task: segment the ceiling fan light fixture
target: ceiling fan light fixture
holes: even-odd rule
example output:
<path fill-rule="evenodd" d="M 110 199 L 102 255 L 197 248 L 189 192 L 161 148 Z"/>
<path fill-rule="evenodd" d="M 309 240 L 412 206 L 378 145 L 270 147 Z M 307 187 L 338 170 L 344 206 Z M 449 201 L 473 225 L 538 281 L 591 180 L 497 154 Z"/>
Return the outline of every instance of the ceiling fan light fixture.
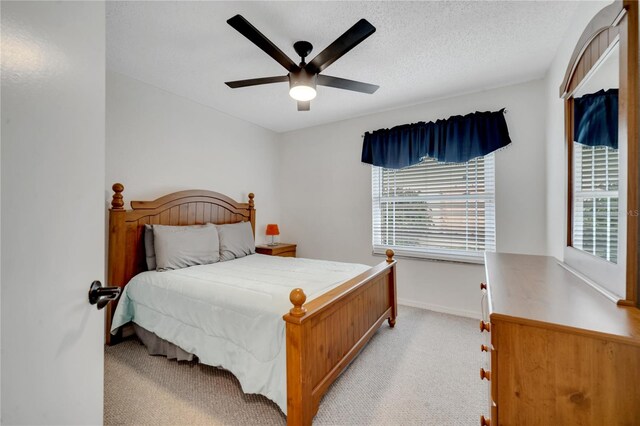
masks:
<path fill-rule="evenodd" d="M 291 97 L 295 100 L 300 101 L 309 101 L 315 98 L 317 93 L 314 88 L 309 86 L 300 85 L 291 88 L 289 93 Z"/>
<path fill-rule="evenodd" d="M 316 88 L 317 74 L 310 73 L 303 69 L 299 70 L 301 71 L 289 74 L 290 89 L 289 93 L 292 98 L 298 101 L 309 101 L 315 98 L 317 94 Z"/>

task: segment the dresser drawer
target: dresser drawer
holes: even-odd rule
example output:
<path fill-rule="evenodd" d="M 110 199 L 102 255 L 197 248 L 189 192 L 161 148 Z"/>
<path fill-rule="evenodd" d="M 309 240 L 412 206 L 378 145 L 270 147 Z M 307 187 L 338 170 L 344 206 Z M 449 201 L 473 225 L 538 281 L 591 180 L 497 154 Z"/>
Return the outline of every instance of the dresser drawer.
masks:
<path fill-rule="evenodd" d="M 276 255 L 276 256 L 283 257 L 296 257 L 296 251 L 295 249 L 292 251 L 281 252 L 277 254 Z"/>
<path fill-rule="evenodd" d="M 256 246 L 256 253 L 266 255 L 284 257 L 296 257 L 296 253 L 297 245 L 288 243 L 279 243 L 273 246 L 269 245 L 260 245 Z"/>
<path fill-rule="evenodd" d="M 499 352 L 494 345 L 490 351 L 490 364 L 491 378 L 490 393 L 492 401 L 498 401 L 498 373 L 499 375 L 498 366 L 498 358 Z M 492 333 L 492 337 L 496 335 L 496 333 Z"/>

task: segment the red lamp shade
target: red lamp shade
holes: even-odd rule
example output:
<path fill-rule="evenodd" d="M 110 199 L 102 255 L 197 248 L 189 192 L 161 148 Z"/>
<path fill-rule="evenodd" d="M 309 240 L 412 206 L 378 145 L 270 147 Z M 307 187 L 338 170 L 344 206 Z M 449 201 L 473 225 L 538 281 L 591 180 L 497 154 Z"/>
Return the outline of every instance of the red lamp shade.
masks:
<path fill-rule="evenodd" d="M 266 235 L 268 236 L 272 236 L 279 235 L 279 229 L 277 224 L 268 224 L 266 230 Z"/>

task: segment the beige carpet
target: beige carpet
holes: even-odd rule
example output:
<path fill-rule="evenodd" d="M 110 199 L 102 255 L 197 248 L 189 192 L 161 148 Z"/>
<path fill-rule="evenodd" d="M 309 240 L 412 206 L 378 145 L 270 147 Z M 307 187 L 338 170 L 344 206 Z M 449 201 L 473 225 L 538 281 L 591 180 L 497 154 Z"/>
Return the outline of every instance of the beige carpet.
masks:
<path fill-rule="evenodd" d="M 401 306 L 396 327 L 391 330 L 385 323 L 362 352 L 326 394 L 314 421 L 315 425 L 478 425 L 480 415 L 487 412 L 487 384 L 478 378 L 483 359 L 479 349 L 483 339 L 474 320 Z M 238 425 L 285 425 L 286 419 L 275 404 L 261 396 L 243 394 L 235 377 L 228 372 L 199 364 L 171 361 L 161 357 L 151 357 L 137 341 L 129 340 L 105 350 L 105 424 Z"/>

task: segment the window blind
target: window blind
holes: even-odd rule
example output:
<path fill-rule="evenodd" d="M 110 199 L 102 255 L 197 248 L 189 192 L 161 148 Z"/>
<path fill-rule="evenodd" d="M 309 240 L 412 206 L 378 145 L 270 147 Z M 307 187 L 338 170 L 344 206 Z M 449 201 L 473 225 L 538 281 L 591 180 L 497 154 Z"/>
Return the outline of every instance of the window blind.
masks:
<path fill-rule="evenodd" d="M 577 248 L 617 264 L 618 232 L 618 187 L 619 175 L 618 150 L 604 146 L 591 147 L 574 142 L 574 178 L 573 221 L 573 246 Z"/>
<path fill-rule="evenodd" d="M 490 154 L 464 163 L 441 163 L 429 158 L 416 165 L 398 170 L 372 166 L 373 253 L 383 253 L 388 248 L 392 248 L 399 255 L 463 261 L 482 262 L 484 250 L 495 251 L 495 178 L 494 155 Z"/>

